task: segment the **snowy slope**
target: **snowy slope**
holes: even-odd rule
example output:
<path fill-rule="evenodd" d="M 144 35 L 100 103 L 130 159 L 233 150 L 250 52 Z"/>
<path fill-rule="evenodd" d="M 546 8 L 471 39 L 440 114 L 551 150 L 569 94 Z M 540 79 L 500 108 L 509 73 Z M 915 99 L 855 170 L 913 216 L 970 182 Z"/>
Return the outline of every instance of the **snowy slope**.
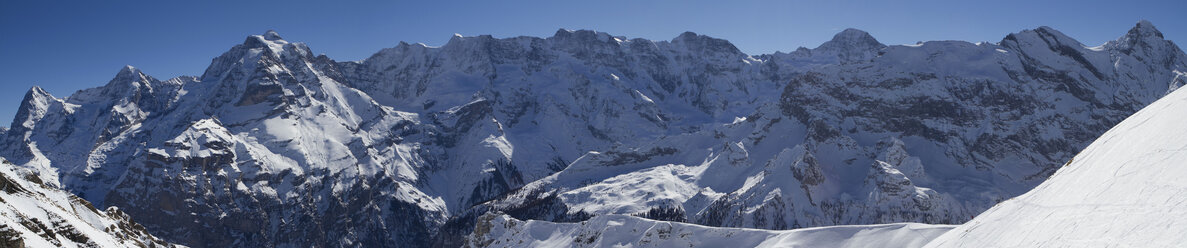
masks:
<path fill-rule="evenodd" d="M 927 247 L 1180 247 L 1187 242 L 1187 197 L 1187 184 L 1182 179 L 1187 173 L 1182 161 L 1187 161 L 1187 131 L 1181 125 L 1187 122 L 1187 92 L 1179 90 L 1172 93 L 1138 112 L 1111 129 L 1077 155 L 1050 178 L 1030 192 L 997 205 L 970 221 L 946 233 L 929 243 Z"/>
<path fill-rule="evenodd" d="M 0 247 L 171 247 L 175 246 L 150 235 L 141 225 L 134 222 L 116 207 L 101 211 L 93 207 L 90 202 L 69 193 L 41 183 L 40 179 L 29 170 L 19 168 L 3 160 L 0 164 Z"/>
<path fill-rule="evenodd" d="M 600 216 L 578 223 L 557 223 L 530 220 L 524 221 L 511 218 L 506 215 L 487 214 L 481 217 L 475 233 L 467 237 L 466 247 L 828 247 L 847 248 L 870 247 L 918 247 L 955 226 L 905 223 L 851 226 L 836 226 L 780 231 L 734 228 L 717 228 L 676 222 L 658 221 L 622 215 L 608 215 Z"/>

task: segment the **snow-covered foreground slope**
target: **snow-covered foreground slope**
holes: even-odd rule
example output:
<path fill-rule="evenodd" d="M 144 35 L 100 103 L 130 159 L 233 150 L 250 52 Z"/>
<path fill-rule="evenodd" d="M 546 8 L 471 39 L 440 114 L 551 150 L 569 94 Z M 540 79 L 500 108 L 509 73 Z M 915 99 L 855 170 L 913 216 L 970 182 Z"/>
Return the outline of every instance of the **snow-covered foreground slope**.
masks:
<path fill-rule="evenodd" d="M 128 247 L 171 247 L 175 246 L 150 235 L 141 225 L 134 222 L 125 214 L 116 208 L 109 208 L 104 212 L 93 207 L 91 203 L 70 193 L 45 185 L 29 170 L 19 168 L 6 161 L 0 161 L 0 247 L 107 247 L 111 248 Z"/>
<path fill-rule="evenodd" d="M 1187 184 L 1183 178 L 1187 175 L 1187 113 L 1187 91 L 1178 90 L 1138 112 L 1112 128 L 1061 168 L 1054 175 L 1030 192 L 997 205 L 970 221 L 946 233 L 929 243 L 927 247 L 1182 247 L 1187 241 Z"/>
<path fill-rule="evenodd" d="M 873 247 L 897 247 L 902 248 L 919 247 L 935 237 L 951 229 L 953 225 L 934 225 L 911 223 L 818 227 L 783 231 L 775 231 L 754 229 L 710 227 L 684 223 L 652 220 L 624 215 L 604 215 L 576 223 L 558 223 L 531 220 L 527 221 L 518 220 L 505 215 L 487 214 L 479 219 L 475 233 L 466 238 L 466 247 L 825 247 L 844 248 Z"/>

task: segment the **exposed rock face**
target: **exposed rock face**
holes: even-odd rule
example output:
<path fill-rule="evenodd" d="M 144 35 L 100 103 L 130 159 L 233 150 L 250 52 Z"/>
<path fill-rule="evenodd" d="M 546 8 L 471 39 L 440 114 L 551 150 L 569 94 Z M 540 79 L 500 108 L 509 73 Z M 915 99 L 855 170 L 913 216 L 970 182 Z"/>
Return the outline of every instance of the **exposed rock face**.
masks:
<path fill-rule="evenodd" d="M 274 32 L 252 36 L 214 60 L 202 76 L 158 81 L 128 66 L 106 85 L 59 99 L 38 88 L 30 90 L 0 149 L 1 155 L 35 171 L 47 184 L 58 185 L 102 206 L 117 206 L 165 239 L 193 246 L 456 246 L 481 215 L 494 209 L 525 220 L 576 221 L 607 214 L 625 214 L 719 226 L 783 229 L 828 225 L 896 222 L 961 223 L 1003 199 L 1016 196 L 1038 184 L 1100 132 L 1187 81 L 1187 56 L 1145 21 L 1123 37 L 1099 47 L 1087 47 L 1047 27 L 1011 34 L 997 44 L 945 41 L 886 47 L 864 31 L 845 30 L 818 48 L 757 56 L 746 55 L 725 40 L 685 32 L 669 42 L 631 39 L 585 30 L 559 30 L 552 38 L 455 37 L 442 47 L 402 43 L 362 61 L 338 62 L 312 53 L 304 44 L 287 42 Z"/>
<path fill-rule="evenodd" d="M 88 201 L 69 193 L 44 184 L 38 176 L 31 171 L 20 168 L 6 161 L 0 161 L 0 247 L 174 247 L 174 245 L 155 237 L 118 208 L 112 207 L 102 211 L 97 209 Z"/>

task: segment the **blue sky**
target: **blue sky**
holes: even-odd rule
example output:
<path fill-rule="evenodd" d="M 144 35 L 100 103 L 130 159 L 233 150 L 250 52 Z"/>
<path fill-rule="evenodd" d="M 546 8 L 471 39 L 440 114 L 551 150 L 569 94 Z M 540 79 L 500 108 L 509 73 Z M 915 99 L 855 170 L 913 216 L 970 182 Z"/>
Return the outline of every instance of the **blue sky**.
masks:
<path fill-rule="evenodd" d="M 1006 0 L 984 1 L 677 1 L 673 0 L 525 1 L 208 1 L 88 1 L 84 2 L 5 0 L 0 2 L 0 126 L 7 126 L 27 89 L 37 84 L 60 98 L 77 90 L 104 85 L 124 65 L 132 65 L 161 80 L 181 75 L 200 75 L 212 59 L 250 35 L 274 29 L 287 40 L 307 43 L 313 51 L 341 61 L 360 60 L 383 48 L 395 46 L 400 41 L 441 46 L 456 32 L 467 36 L 489 34 L 496 37 L 529 36 L 549 37 L 559 28 L 596 30 L 633 38 L 668 40 L 687 30 L 729 40 L 746 53 L 761 54 L 819 45 L 840 30 L 851 27 L 867 31 L 885 44 L 904 44 L 930 40 L 998 41 L 1008 33 L 1048 25 L 1091 46 L 1120 37 L 1141 18 L 1152 21 L 1170 40 L 1187 43 L 1187 0 L 1139 1 L 1022 1 Z"/>

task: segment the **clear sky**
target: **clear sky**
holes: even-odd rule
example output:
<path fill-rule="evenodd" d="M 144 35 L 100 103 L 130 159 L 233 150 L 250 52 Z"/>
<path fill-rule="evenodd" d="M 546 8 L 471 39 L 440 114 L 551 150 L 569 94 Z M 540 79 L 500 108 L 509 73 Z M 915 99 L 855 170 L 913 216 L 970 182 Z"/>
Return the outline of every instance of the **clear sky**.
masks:
<path fill-rule="evenodd" d="M 111 79 L 123 65 L 132 65 L 161 80 L 183 75 L 200 75 L 212 59 L 249 36 L 274 28 L 288 41 L 305 42 L 314 51 L 340 61 L 359 60 L 401 41 L 439 46 L 445 43 L 454 32 L 467 36 L 490 34 L 499 37 L 527 36 L 550 37 L 558 28 L 595 30 L 633 38 L 668 40 L 687 30 L 728 40 L 750 55 L 817 46 L 844 28 L 862 28 L 885 44 L 905 44 L 929 40 L 997 41 L 1011 32 L 1043 26 L 1052 27 L 1088 45 L 1098 45 L 1121 36 L 1140 19 L 1150 20 L 1171 40 L 1187 44 L 1187 0 L 1091 1 L 998 0 L 988 1 L 957 1 L 907 0 L 885 1 L 678 1 L 674 0 L 518 1 L 365 1 L 359 0 L 325 1 L 292 0 L 288 1 L 124 1 L 120 0 L 76 2 L 58 1 L 2 0 L 0 4 L 0 126 L 8 126 L 24 93 L 35 84 L 62 98 L 80 89 L 101 86 Z"/>

